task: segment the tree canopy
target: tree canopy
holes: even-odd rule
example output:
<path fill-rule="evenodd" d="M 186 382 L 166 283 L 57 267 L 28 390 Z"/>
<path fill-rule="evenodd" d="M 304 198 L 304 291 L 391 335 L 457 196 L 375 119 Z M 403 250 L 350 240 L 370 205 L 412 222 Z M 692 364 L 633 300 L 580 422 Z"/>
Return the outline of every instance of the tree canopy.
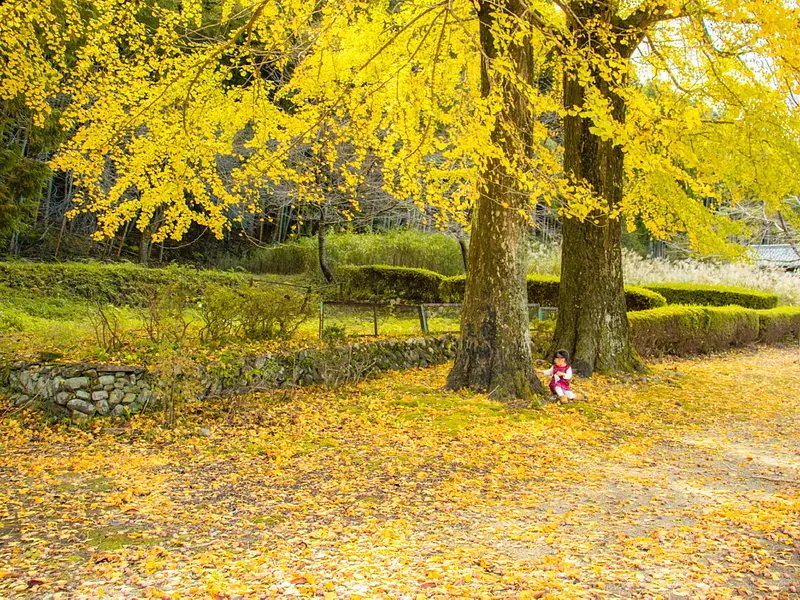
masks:
<path fill-rule="evenodd" d="M 251 202 L 254 191 L 287 178 L 297 183 L 298 202 L 312 202 L 320 196 L 315 174 L 300 159 L 310 151 L 329 169 L 341 174 L 341 188 L 355 189 L 368 161 L 377 160 L 391 192 L 442 206 L 448 216 L 460 213 L 475 198 L 476 174 L 496 149 L 489 136 L 502 96 L 480 99 L 478 26 L 474 6 L 467 2 L 353 2 L 331 3 L 101 1 L 90 3 L 63 0 L 30 7 L 20 2 L 3 3 L 2 97 L 21 97 L 43 119 L 55 94 L 65 94 L 71 100 L 64 119 L 76 133 L 54 164 L 81 175 L 85 192 L 81 207 L 99 213 L 101 234 L 108 234 L 133 217 L 143 225 L 157 209 L 167 214 L 161 236 L 180 237 L 191 220 L 223 233 L 227 205 Z M 496 21 L 499 52 L 490 66 L 498 77 L 510 68 L 502 49 L 516 36 L 528 36 L 538 82 L 557 81 L 573 71 L 587 90 L 580 116 L 591 120 L 597 135 L 622 147 L 626 160 L 624 200 L 614 213 L 640 216 L 656 236 L 685 232 L 700 249 L 718 250 L 730 229 L 707 208 L 709 203 L 757 197 L 777 209 L 784 198 L 797 192 L 797 9 L 781 3 L 697 2 L 573 3 L 530 2 L 524 19 L 500 12 Z M 555 202 L 564 213 L 583 218 L 605 207 L 594 189 L 563 176 L 559 127 L 553 116 L 568 117 L 571 109 L 563 106 L 561 86 L 516 81 L 534 112 L 527 155 L 515 157 L 512 167 L 533 201 Z M 601 86 L 611 86 L 623 96 L 626 122 L 615 120 Z M 575 21 L 578 7 L 592 6 L 596 15 Z M 235 157 L 226 170 L 220 166 L 220 157 Z M 102 167 L 113 164 L 111 178 Z"/>

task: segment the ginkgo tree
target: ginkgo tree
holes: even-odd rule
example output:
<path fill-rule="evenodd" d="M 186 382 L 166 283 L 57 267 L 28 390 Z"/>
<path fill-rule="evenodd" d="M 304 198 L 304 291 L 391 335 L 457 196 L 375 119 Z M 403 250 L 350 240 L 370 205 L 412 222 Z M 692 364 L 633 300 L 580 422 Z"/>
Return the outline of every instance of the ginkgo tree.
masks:
<path fill-rule="evenodd" d="M 797 166 L 798 116 L 794 95 L 797 91 L 797 8 L 787 3 L 689 1 L 685 2 L 653 2 L 631 3 L 575 1 L 563 4 L 564 24 L 545 23 L 562 49 L 564 117 L 564 171 L 573 184 L 583 189 L 593 201 L 576 200 L 588 209 L 583 218 L 565 218 L 559 314 L 554 346 L 572 350 L 577 372 L 635 367 L 638 361 L 628 344 L 620 252 L 620 216 L 637 216 L 659 237 L 685 232 L 695 248 L 708 252 L 729 253 L 726 241 L 738 228 L 716 213 L 717 204 L 756 194 L 774 212 L 798 186 Z"/>
<path fill-rule="evenodd" d="M 311 3 L 294 0 L 223 0 L 217 3 L 96 0 L 88 12 L 77 0 L 59 0 L 27 14 L 19 0 L 0 5 L 3 26 L 18 41 L 2 51 L 29 71 L 21 76 L 2 73 L 3 97 L 28 96 L 31 106 L 47 111 L 45 90 L 54 90 L 53 62 L 46 51 L 18 57 L 25 49 L 25 33 L 47 21 L 47 10 L 58 12 L 45 48 L 55 48 L 60 37 L 80 36 L 87 41 L 66 73 L 57 69 L 59 90 L 72 98 L 65 120 L 76 132 L 53 166 L 73 171 L 82 183 L 77 209 L 97 214 L 100 237 L 114 234 L 127 221 L 145 231 L 158 217 L 153 240 L 180 239 L 195 222 L 222 236 L 240 211 L 255 207 L 264 189 L 291 181 L 299 203 L 323 204 L 331 180 L 357 211 L 357 190 L 369 159 L 381 172 L 385 190 L 396 197 L 434 207 L 443 223 L 472 216 L 469 264 L 460 351 L 447 385 L 485 390 L 500 398 L 529 398 L 543 389 L 533 372 L 527 327 L 525 238 L 531 209 L 539 201 L 556 206 L 564 221 L 561 297 L 554 346 L 571 350 L 577 372 L 636 368 L 639 362 L 628 341 L 620 247 L 622 218 L 639 219 L 658 237 L 686 234 L 697 251 L 730 253 L 727 239 L 740 228 L 717 213 L 717 204 L 758 197 L 774 212 L 797 187 L 798 9 L 787 3 L 713 1 L 661 2 L 468 0 Z M 220 156 L 234 157 L 239 166 L 227 174 L 217 167 Z M 307 148 L 318 167 L 311 169 L 297 160 L 299 147 Z M 329 175 L 320 186 L 320 169 Z"/>

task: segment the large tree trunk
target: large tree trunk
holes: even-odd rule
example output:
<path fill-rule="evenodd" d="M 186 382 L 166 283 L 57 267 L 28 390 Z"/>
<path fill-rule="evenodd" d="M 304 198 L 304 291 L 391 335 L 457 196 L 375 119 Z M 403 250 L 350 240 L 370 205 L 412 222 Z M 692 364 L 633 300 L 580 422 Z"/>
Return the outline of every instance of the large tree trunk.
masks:
<path fill-rule="evenodd" d="M 498 158 L 488 160 L 482 175 L 482 187 L 474 212 L 469 251 L 465 298 L 461 316 L 461 342 L 454 366 L 447 379 L 449 389 L 469 388 L 487 392 L 495 398 L 513 401 L 517 399 L 528 401 L 545 390 L 533 371 L 530 341 L 526 281 L 527 262 L 526 223 L 519 210 L 528 206 L 528 196 L 519 190 L 513 177 Z M 492 138 L 510 160 L 518 152 L 531 151 L 525 134 L 529 129 L 529 113 L 526 99 L 508 81 L 491 81 L 486 60 L 497 56 L 492 29 L 494 11 L 507 11 L 519 16 L 524 15 L 524 4 L 516 0 L 508 0 L 501 6 L 483 0 L 479 5 L 480 36 L 483 53 L 481 68 L 483 97 L 488 96 L 493 86 L 503 85 L 504 108 L 498 116 Z M 531 82 L 533 67 L 530 41 L 524 40 L 510 44 L 509 51 L 521 80 Z"/>
<path fill-rule="evenodd" d="M 606 202 L 606 210 L 596 211 L 583 221 L 571 218 L 564 219 L 558 320 L 551 350 L 565 349 L 570 352 L 574 372 L 587 377 L 594 371 L 605 372 L 638 368 L 642 364 L 630 344 L 624 289 L 621 253 L 621 222 L 607 215 L 620 205 L 623 195 L 624 157 L 622 148 L 592 133 L 593 123 L 590 118 L 570 114 L 564 118 L 564 170 L 574 180 L 587 184 Z M 586 86 L 578 80 L 574 71 L 567 71 L 564 76 L 564 105 L 568 110 L 584 106 Z M 625 102 L 601 77 L 594 81 L 612 108 L 612 117 L 620 123 L 625 123 Z M 583 21 L 602 17 L 592 3 L 573 2 L 577 17 Z M 573 33 L 580 43 L 592 44 L 591 32 L 587 33 L 580 23 L 572 23 Z M 594 50 L 601 55 L 604 50 L 600 47 Z"/>

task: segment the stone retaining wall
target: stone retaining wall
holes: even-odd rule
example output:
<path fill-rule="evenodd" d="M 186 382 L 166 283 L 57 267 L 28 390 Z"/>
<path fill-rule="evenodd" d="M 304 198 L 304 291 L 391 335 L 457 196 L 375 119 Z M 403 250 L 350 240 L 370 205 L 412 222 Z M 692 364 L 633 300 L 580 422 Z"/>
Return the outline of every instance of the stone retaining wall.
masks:
<path fill-rule="evenodd" d="M 102 366 L 82 364 L 15 364 L 5 366 L 7 374 L 1 390 L 10 394 L 10 398 L 17 406 L 37 405 L 61 417 L 87 418 L 94 415 L 119 417 L 139 411 L 156 399 L 144 368 L 137 367 Z"/>
<path fill-rule="evenodd" d="M 405 369 L 443 363 L 454 358 L 458 340 L 457 335 L 449 335 L 401 340 L 384 340 L 347 346 L 303 350 L 289 354 L 250 356 L 234 366 L 215 363 L 202 366 L 196 376 L 200 381 L 200 398 L 237 393 L 258 389 L 275 389 L 316 384 L 333 385 L 357 381 L 380 371 Z M 6 393 L 16 406 L 36 406 L 59 417 L 83 420 L 96 416 L 123 417 L 158 405 L 162 385 L 157 376 L 141 367 L 109 366 L 82 364 L 7 363 L 1 366 L 0 392 Z"/>

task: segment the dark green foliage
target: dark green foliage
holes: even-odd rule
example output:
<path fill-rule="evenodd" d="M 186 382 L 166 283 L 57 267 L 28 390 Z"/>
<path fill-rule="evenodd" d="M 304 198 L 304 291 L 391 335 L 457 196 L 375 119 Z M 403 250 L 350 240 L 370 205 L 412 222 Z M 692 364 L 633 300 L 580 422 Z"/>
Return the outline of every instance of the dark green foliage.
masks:
<path fill-rule="evenodd" d="M 406 302 L 419 303 L 432 303 L 441 302 L 439 289 L 444 277 L 439 274 L 429 270 L 381 265 L 370 265 L 357 267 L 340 267 L 338 271 L 343 296 L 351 300 L 399 299 Z"/>
<path fill-rule="evenodd" d="M 150 340 L 156 344 L 166 343 L 176 348 L 181 347 L 189 329 L 191 321 L 186 314 L 187 310 L 196 303 L 196 288 L 181 277 L 177 277 L 172 283 L 163 286 L 157 285 L 145 286 L 142 292 L 144 299 L 144 308 L 141 312 L 143 324 Z"/>
<path fill-rule="evenodd" d="M 12 100 L 0 99 L 0 236 L 22 231 L 29 226 L 51 174 L 50 170 L 46 163 L 50 154 L 59 144 L 64 137 L 59 125 L 60 111 L 56 110 L 49 114 L 42 126 L 34 124 L 33 112 L 24 105 L 20 97 Z"/>
<path fill-rule="evenodd" d="M 632 343 L 639 354 L 645 356 L 655 356 L 667 354 L 687 355 L 724 350 L 753 343 L 759 339 L 760 315 L 766 312 L 735 306 L 717 307 L 683 306 L 674 305 L 655 309 L 628 313 Z"/>
<path fill-rule="evenodd" d="M 759 341 L 768 344 L 772 344 L 787 341 L 793 341 L 800 338 L 800 306 L 785 306 L 768 310 L 759 311 Z"/>
<path fill-rule="evenodd" d="M 235 330 L 236 319 L 239 298 L 234 290 L 225 286 L 210 286 L 205 292 L 198 303 L 198 309 L 203 325 L 200 331 L 201 342 L 208 345 L 219 345 L 232 336 Z"/>
<path fill-rule="evenodd" d="M 316 308 L 316 304 L 311 302 L 309 296 L 295 291 L 288 291 L 284 288 L 272 287 L 264 289 L 248 288 L 239 292 L 240 299 L 239 306 L 239 320 L 242 336 L 249 340 L 257 340 L 283 338 L 291 336 L 300 324 L 311 316 Z"/>
<path fill-rule="evenodd" d="M 528 299 L 529 303 L 539 304 L 542 306 L 549 306 L 553 307 L 558 305 L 559 284 L 559 278 L 555 276 L 539 275 L 528 275 L 527 282 Z M 454 276 L 456 277 L 445 278 L 441 287 L 441 293 L 442 301 L 451 302 L 462 302 L 464 294 L 466 280 L 465 276 Z"/>
<path fill-rule="evenodd" d="M 741 288 L 679 283 L 665 283 L 642 286 L 648 289 L 657 292 L 666 298 L 668 304 L 673 305 L 724 306 L 733 305 L 756 309 L 767 309 L 774 308 L 778 301 L 778 296 L 774 294 Z"/>
<path fill-rule="evenodd" d="M 208 285 L 214 284 L 232 286 L 249 284 L 250 277 L 219 272 L 199 271 L 185 267 L 170 267 L 163 269 L 149 269 L 133 265 L 111 265 L 96 263 L 79 263 L 45 264 L 18 262 L 0 263 L 0 283 L 12 288 L 30 289 L 42 294 L 84 298 L 116 305 L 146 306 L 148 291 L 156 287 L 168 287 L 179 279 L 196 296 Z"/>
<path fill-rule="evenodd" d="M 42 191 L 50 174 L 49 168 L 41 162 L 33 160 L 21 155 L 18 149 L 0 149 L 0 236 L 8 234 L 13 231 L 21 230 L 30 219 L 40 199 Z"/>

